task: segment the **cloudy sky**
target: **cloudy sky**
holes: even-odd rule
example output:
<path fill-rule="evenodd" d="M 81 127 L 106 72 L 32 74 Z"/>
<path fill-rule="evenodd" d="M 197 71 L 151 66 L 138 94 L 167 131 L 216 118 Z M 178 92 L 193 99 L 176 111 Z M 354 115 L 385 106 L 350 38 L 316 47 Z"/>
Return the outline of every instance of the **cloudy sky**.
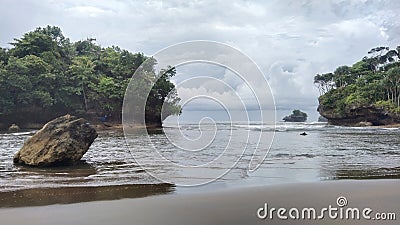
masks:
<path fill-rule="evenodd" d="M 310 111 L 316 111 L 318 92 L 313 83 L 313 76 L 317 73 L 329 72 L 338 66 L 345 64 L 350 65 L 363 57 L 370 48 L 382 45 L 392 47 L 400 45 L 400 0 L 334 0 L 330 1 L 310 0 L 230 1 L 155 1 L 81 0 L 72 1 L 54 0 L 21 1 L 12 0 L 0 0 L 1 21 L 0 46 L 5 47 L 16 37 L 39 26 L 54 25 L 60 27 L 66 36 L 75 41 L 88 38 L 96 38 L 98 43 L 104 46 L 116 45 L 134 52 L 139 51 L 151 56 L 162 48 L 184 41 L 197 40 L 210 40 L 229 44 L 251 57 L 265 75 L 270 84 L 278 109 L 291 109 L 297 107 Z"/>

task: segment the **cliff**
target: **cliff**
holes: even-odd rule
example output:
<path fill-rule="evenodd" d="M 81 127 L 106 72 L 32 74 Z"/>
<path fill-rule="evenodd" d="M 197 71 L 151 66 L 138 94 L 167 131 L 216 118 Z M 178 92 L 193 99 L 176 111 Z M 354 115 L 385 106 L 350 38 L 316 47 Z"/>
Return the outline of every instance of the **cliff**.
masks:
<path fill-rule="evenodd" d="M 400 123 L 400 45 L 395 49 L 390 49 L 389 47 L 381 46 L 372 49 L 368 52 L 368 56 L 364 57 L 359 61 L 350 66 L 344 65 L 338 67 L 332 72 L 321 74 L 317 74 L 314 78 L 314 84 L 318 87 L 320 94 L 318 112 L 323 116 L 327 118 L 329 123 L 334 125 L 355 126 L 390 125 Z"/>
<path fill-rule="evenodd" d="M 382 107 L 378 107 L 374 105 L 360 106 L 357 107 L 355 106 L 348 108 L 343 111 L 339 112 L 334 108 L 326 107 L 320 103 L 317 110 L 323 116 L 328 119 L 328 123 L 333 125 L 350 126 L 371 126 L 388 125 L 393 124 L 400 123 L 400 116 L 387 110 Z"/>

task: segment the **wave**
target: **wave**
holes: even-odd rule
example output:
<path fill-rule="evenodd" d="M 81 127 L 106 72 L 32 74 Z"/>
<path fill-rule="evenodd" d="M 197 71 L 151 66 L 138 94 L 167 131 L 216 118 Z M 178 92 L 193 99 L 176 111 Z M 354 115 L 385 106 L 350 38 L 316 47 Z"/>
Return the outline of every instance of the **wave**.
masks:
<path fill-rule="evenodd" d="M 21 136 L 32 135 L 36 133 L 36 131 L 28 131 L 24 132 L 18 132 L 8 133 L 4 133 L 0 134 L 2 136 Z"/>
<path fill-rule="evenodd" d="M 201 124 L 202 129 L 215 128 L 218 130 L 243 129 L 254 131 L 271 131 L 278 132 L 301 131 L 315 131 L 334 130 L 349 131 L 353 130 L 355 131 L 359 130 L 368 131 L 400 131 L 400 128 L 371 127 L 350 127 L 330 125 L 325 122 L 311 122 L 307 123 L 297 122 L 277 122 L 276 124 L 270 123 L 262 123 L 253 122 L 249 123 L 228 123 L 206 124 Z M 199 124 L 183 124 L 179 126 L 167 124 L 162 127 L 169 129 L 179 129 L 190 130 L 199 129 Z"/>
<path fill-rule="evenodd" d="M 251 130 L 254 131 L 273 131 L 277 132 L 300 131 L 318 131 L 333 130 L 350 131 L 354 130 L 355 131 L 359 130 L 366 131 L 372 131 L 370 132 L 377 131 L 400 131 L 400 128 L 396 128 L 374 127 L 349 127 L 330 125 L 325 122 L 321 122 L 299 123 L 291 123 L 279 122 L 275 124 L 234 124 L 233 127 Z"/>
<path fill-rule="evenodd" d="M 324 130 L 328 128 L 333 128 L 333 126 L 327 124 L 327 123 L 314 122 L 312 123 L 282 123 L 272 124 L 252 125 L 233 125 L 234 127 L 243 128 L 255 131 L 273 131 L 278 132 L 297 131 L 305 131 L 320 130 Z"/>

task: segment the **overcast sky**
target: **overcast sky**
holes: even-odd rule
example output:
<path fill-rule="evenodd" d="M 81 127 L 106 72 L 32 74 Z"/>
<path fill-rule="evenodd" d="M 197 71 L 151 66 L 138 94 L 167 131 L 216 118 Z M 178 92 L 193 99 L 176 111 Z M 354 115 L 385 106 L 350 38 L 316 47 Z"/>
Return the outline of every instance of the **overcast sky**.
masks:
<path fill-rule="evenodd" d="M 150 56 L 163 48 L 179 42 L 193 40 L 211 40 L 228 44 L 240 50 L 252 58 L 265 75 L 272 89 L 278 108 L 283 109 L 301 108 L 305 110 L 316 110 L 318 93 L 313 84 L 313 76 L 317 73 L 329 72 L 344 64 L 350 65 L 364 56 L 370 48 L 382 45 L 392 47 L 400 45 L 400 0 L 334 0 L 330 1 L 308 0 L 230 1 L 149 1 L 81 0 L 72 1 L 54 0 L 21 1 L 13 0 L 0 0 L 0 46 L 5 47 L 16 37 L 39 26 L 54 25 L 60 27 L 65 35 L 73 41 L 96 37 L 98 43 L 104 46 L 116 45 L 134 52 L 140 51 Z"/>

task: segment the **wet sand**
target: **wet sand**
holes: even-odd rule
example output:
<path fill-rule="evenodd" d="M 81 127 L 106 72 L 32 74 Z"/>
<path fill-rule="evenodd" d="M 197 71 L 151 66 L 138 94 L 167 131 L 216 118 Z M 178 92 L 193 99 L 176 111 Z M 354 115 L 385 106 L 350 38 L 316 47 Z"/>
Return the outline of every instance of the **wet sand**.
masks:
<path fill-rule="evenodd" d="M 5 192 L 0 192 L 0 208 L 35 206 L 42 206 L 56 204 L 67 204 L 108 200 L 114 200 L 130 198 L 140 198 L 154 195 L 158 195 L 172 193 L 175 189 L 175 185 L 165 184 L 137 184 L 133 185 L 104 186 L 90 187 L 75 187 L 53 188 L 43 188 L 27 189 Z"/>
<path fill-rule="evenodd" d="M 256 213 L 258 209 L 268 203 L 269 207 L 284 207 L 288 209 L 295 207 L 301 209 L 305 207 L 313 207 L 317 209 L 330 206 L 338 207 L 336 201 L 339 196 L 347 197 L 348 204 L 344 207 L 358 207 L 362 210 L 367 207 L 373 209 L 372 216 L 376 212 L 394 212 L 400 217 L 400 180 L 379 180 L 357 181 L 347 180 L 345 181 L 334 181 L 311 183 L 277 185 L 261 187 L 246 188 L 206 193 L 188 194 L 163 195 L 132 199 L 126 199 L 110 201 L 101 201 L 62 205 L 53 205 L 36 207 L 4 208 L 0 209 L 0 218 L 1 224 L 33 224 L 93 224 L 97 225 L 104 224 L 161 224 L 165 225 L 194 224 L 241 224 L 245 225 L 252 224 L 360 224 L 399 224 L 399 219 L 388 221 L 367 220 L 363 219 L 359 220 L 334 220 L 327 218 L 320 220 L 281 220 L 277 218 L 262 220 L 256 217 Z"/>

